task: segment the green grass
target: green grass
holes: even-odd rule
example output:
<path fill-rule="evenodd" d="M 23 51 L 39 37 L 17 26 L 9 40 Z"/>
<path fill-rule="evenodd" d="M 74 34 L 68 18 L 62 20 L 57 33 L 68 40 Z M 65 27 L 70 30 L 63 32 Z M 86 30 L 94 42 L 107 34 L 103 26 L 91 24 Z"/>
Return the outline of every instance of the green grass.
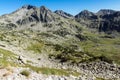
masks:
<path fill-rule="evenodd" d="M 111 79 L 106 79 L 97 77 L 96 80 L 113 80 Z M 115 80 L 117 80 L 116 78 Z"/>
<path fill-rule="evenodd" d="M 98 34 L 88 33 L 89 32 L 83 34 L 85 35 L 82 35 L 87 37 L 85 38 L 88 38 L 82 41 L 80 41 L 75 43 L 79 46 L 76 47 L 81 47 L 82 49 L 82 51 L 80 52 L 75 51 L 78 49 L 74 47 L 71 47 L 70 45 L 72 43 L 66 42 L 65 43 L 65 44 L 59 45 L 61 44 L 54 45 L 55 52 L 56 51 L 60 52 L 58 54 L 54 53 L 56 54 L 52 54 L 48 55 L 51 57 L 55 57 L 55 59 L 59 59 L 63 62 L 70 62 L 74 63 L 87 62 L 98 60 L 100 60 L 105 61 L 109 63 L 114 63 L 112 62 L 119 64 L 120 64 L 120 53 L 119 55 L 120 49 L 120 39 L 119 37 L 113 38 L 109 37 L 111 38 L 105 38 L 100 36 L 105 36 L 105 34 Z M 67 45 L 66 44 L 69 44 L 69 45 L 65 46 Z"/>
<path fill-rule="evenodd" d="M 28 70 L 24 70 L 20 72 L 20 74 L 25 76 L 28 77 L 29 77 L 30 73 Z"/>
<path fill-rule="evenodd" d="M 2 66 L 13 65 L 11 66 L 15 66 L 18 65 L 13 62 L 12 61 L 12 60 L 16 60 L 18 58 L 15 57 L 16 55 L 10 51 L 3 49 L 0 48 L 0 55 L 2 55 L 0 59 L 0 63 Z M 8 61 L 8 59 L 13 59 L 10 61 Z M 3 56 L 3 57 L 2 58 L 2 56 Z"/>
<path fill-rule="evenodd" d="M 80 46 L 83 48 L 84 52 L 90 53 L 88 54 L 95 56 L 93 57 L 98 57 L 102 56 L 107 57 L 105 58 L 116 63 L 120 64 L 120 58 L 119 60 L 120 56 L 120 53 L 119 55 L 120 50 L 119 47 L 120 49 L 120 45 L 119 41 L 120 43 L 120 38 L 119 37 L 113 38 L 106 38 L 101 36 L 105 36 L 107 34 L 100 34 L 102 35 L 98 34 L 88 33 L 84 34 L 84 35 L 89 37 L 89 39 L 85 41 L 79 42 Z"/>
<path fill-rule="evenodd" d="M 36 53 L 41 53 L 41 51 L 44 47 L 44 43 L 42 42 L 34 42 L 36 43 L 32 43 L 29 47 L 28 45 L 27 50 L 30 50 L 35 52 Z"/>
<path fill-rule="evenodd" d="M 61 69 L 50 68 L 44 67 L 37 67 L 29 65 L 24 66 L 27 67 L 28 67 L 34 71 L 37 71 L 35 72 L 40 73 L 48 75 L 62 75 L 67 76 L 71 75 L 78 76 L 81 74 L 79 73 L 78 72 L 69 70 Z"/>
<path fill-rule="evenodd" d="M 31 43 L 28 45 L 27 50 L 34 51 L 36 53 L 42 53 L 43 50 L 46 53 L 50 53 L 50 57 L 52 56 L 56 58 L 54 59 L 59 59 L 63 61 L 69 61 L 73 63 L 78 63 L 82 62 L 89 61 L 101 58 L 101 57 L 105 59 L 103 60 L 110 61 L 120 64 L 120 39 L 119 37 L 113 38 L 111 38 L 111 35 L 102 34 L 94 33 L 93 33 L 89 31 L 85 30 L 79 34 L 78 38 L 83 39 L 78 41 L 76 39 L 72 38 L 67 40 L 60 43 L 56 44 L 53 45 L 53 43 L 47 42 L 52 45 L 46 45 L 44 42 L 40 41 L 41 39 L 41 35 L 49 37 L 53 37 L 51 36 L 49 36 L 49 34 L 29 31 L 30 30 L 26 31 L 23 30 L 22 32 L 19 32 L 21 34 L 18 34 L 18 32 L 17 31 L 13 33 L 12 31 L 5 34 L 3 34 L 3 31 L 0 35 L 0 39 L 3 40 L 6 36 L 10 36 L 10 39 L 6 39 L 11 42 L 11 40 L 15 39 L 16 41 L 18 40 L 22 41 L 18 43 L 24 44 L 24 42 L 28 41 L 27 44 Z M 28 38 L 28 35 L 33 35 L 34 33 L 34 38 Z M 77 52 L 77 48 L 80 48 L 82 48 L 82 51 Z M 77 47 L 74 47 L 70 45 L 77 45 Z M 77 26 L 77 24 L 75 23 L 77 27 L 80 28 L 82 27 Z M 22 35 L 24 35 L 25 38 L 24 39 Z M 38 34 L 40 35 L 37 35 Z M 26 50 L 26 47 L 25 48 Z"/>
<path fill-rule="evenodd" d="M 96 80 L 104 80 L 106 79 L 100 78 L 96 78 Z"/>
<path fill-rule="evenodd" d="M 117 41 L 111 40 L 106 40 L 108 39 L 102 41 L 101 39 L 101 43 L 94 44 L 96 43 L 89 41 L 83 42 L 82 46 L 85 52 L 89 52 L 88 53 L 93 55 L 94 56 L 104 56 L 110 60 L 111 60 L 119 64 L 120 64 L 120 59 L 119 61 L 120 55 L 119 53 L 120 51 L 119 47 L 120 49 L 119 45 L 113 44 Z"/>

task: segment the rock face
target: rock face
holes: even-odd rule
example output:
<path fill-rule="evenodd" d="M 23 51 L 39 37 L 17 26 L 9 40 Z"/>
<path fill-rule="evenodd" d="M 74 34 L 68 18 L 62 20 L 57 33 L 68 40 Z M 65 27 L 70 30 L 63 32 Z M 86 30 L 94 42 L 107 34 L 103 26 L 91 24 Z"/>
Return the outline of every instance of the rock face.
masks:
<path fill-rule="evenodd" d="M 120 22 L 119 24 L 120 20 L 120 12 L 116 12 L 114 13 L 109 15 L 105 15 L 100 18 L 104 19 L 101 21 L 100 22 L 99 31 L 103 31 L 106 32 L 111 31 L 109 32 L 115 31 L 120 32 Z"/>
<path fill-rule="evenodd" d="M 40 8 L 29 6 L 26 7 L 26 6 L 21 7 L 24 8 L 28 10 L 26 14 L 26 17 L 22 19 L 18 19 L 20 20 L 16 21 L 17 23 L 18 24 L 20 25 L 25 24 L 32 22 L 51 22 L 55 20 L 54 17 L 53 13 L 48 9 L 44 6 L 41 6 Z"/>
<path fill-rule="evenodd" d="M 86 11 L 83 11 L 74 17 L 78 20 L 76 21 L 80 21 L 79 22 L 86 25 L 87 27 L 96 29 L 100 32 L 113 33 L 111 32 L 117 31 L 115 32 L 120 32 L 120 23 L 119 25 L 120 19 L 120 12 L 119 11 L 109 10 L 108 10 L 103 9 L 99 11 L 95 14 L 91 12 L 84 10 Z"/>
<path fill-rule="evenodd" d="M 56 10 L 55 13 L 65 18 L 74 18 L 73 15 L 72 15 L 61 10 Z"/>
<path fill-rule="evenodd" d="M 3 27 L 4 26 L 8 25 L 8 27 L 13 27 L 13 25 L 16 27 L 23 25 L 25 25 L 33 23 L 35 24 L 39 22 L 42 23 L 47 23 L 55 21 L 56 16 L 55 18 L 55 16 L 56 14 L 52 12 L 52 11 L 48 9 L 44 6 L 41 6 L 40 8 L 30 5 L 24 5 L 26 6 L 22 6 L 21 8 L 10 14 L 4 15 L 0 17 L 0 25 L 1 23 Z"/>

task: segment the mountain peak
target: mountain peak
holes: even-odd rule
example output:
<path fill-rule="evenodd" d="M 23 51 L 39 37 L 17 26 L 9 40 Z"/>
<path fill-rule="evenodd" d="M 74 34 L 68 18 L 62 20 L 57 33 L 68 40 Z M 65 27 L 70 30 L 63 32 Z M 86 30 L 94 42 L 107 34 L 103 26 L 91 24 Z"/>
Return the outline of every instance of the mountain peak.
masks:
<path fill-rule="evenodd" d="M 41 6 L 40 9 L 43 10 L 49 10 L 47 7 L 43 6 Z"/>
<path fill-rule="evenodd" d="M 102 9 L 98 11 L 97 14 L 100 15 L 107 15 L 115 13 L 117 11 L 110 9 Z"/>
<path fill-rule="evenodd" d="M 29 9 L 36 8 L 35 6 L 31 5 L 25 5 L 21 7 L 24 8 Z"/>
<path fill-rule="evenodd" d="M 95 14 L 94 13 L 87 10 L 84 10 L 82 11 L 74 17 L 79 18 L 87 18 L 91 16 L 95 16 Z"/>
<path fill-rule="evenodd" d="M 61 10 L 57 10 L 54 12 L 60 12 L 61 13 L 65 11 Z"/>
<path fill-rule="evenodd" d="M 65 18 L 73 18 L 73 15 L 69 14 L 70 13 L 65 12 L 62 10 L 56 10 L 55 13 Z"/>
<path fill-rule="evenodd" d="M 87 12 L 91 12 L 87 10 L 83 10 L 83 11 L 80 12 L 85 12 L 86 13 Z"/>
<path fill-rule="evenodd" d="M 94 13 L 87 10 L 84 10 L 79 13 L 84 14 L 88 14 L 89 15 Z"/>
<path fill-rule="evenodd" d="M 43 4 L 40 8 L 46 8 Z"/>

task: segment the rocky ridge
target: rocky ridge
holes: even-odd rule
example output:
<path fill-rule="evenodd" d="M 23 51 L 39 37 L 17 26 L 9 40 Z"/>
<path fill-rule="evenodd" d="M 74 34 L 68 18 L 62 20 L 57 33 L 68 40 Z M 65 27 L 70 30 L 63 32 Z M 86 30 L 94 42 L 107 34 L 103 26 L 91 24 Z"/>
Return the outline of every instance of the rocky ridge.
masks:
<path fill-rule="evenodd" d="M 57 11 L 53 12 L 65 18 L 74 18 L 74 16 L 61 10 L 55 10 Z"/>
<path fill-rule="evenodd" d="M 78 22 L 82 23 L 83 24 L 84 24 L 90 28 L 96 29 L 100 32 L 104 32 L 109 33 L 116 31 L 116 32 L 120 32 L 119 29 L 120 31 L 119 23 L 118 22 L 120 21 L 119 17 L 118 13 L 119 15 L 119 11 L 112 10 L 108 9 L 102 9 L 96 13 L 93 13 L 89 11 L 86 11 L 86 10 L 75 16 Z"/>

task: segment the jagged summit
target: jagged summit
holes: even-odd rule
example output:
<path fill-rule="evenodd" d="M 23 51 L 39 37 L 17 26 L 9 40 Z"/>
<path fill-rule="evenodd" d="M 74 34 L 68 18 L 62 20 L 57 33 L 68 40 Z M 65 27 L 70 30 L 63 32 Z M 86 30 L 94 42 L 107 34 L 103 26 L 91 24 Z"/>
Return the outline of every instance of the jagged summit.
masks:
<path fill-rule="evenodd" d="M 35 8 L 43 10 L 50 10 L 48 8 L 43 5 L 39 7 L 41 8 L 31 5 L 27 4 L 28 5 L 24 5 L 23 4 L 22 9 L 35 9 Z"/>
<path fill-rule="evenodd" d="M 110 9 L 102 9 L 100 10 L 95 14 L 100 15 L 109 15 L 115 13 L 117 11 Z"/>
<path fill-rule="evenodd" d="M 40 9 L 45 10 L 49 10 L 46 6 L 42 5 L 41 7 L 40 5 Z"/>
<path fill-rule="evenodd" d="M 28 5 L 23 5 L 22 8 L 30 9 L 33 8 L 33 9 L 37 7 L 36 6 L 30 5 L 26 4 Z"/>
<path fill-rule="evenodd" d="M 95 15 L 94 13 L 87 10 L 84 10 L 80 12 L 80 13 L 75 16 L 75 18 L 88 18 L 92 16 L 96 16 Z"/>
<path fill-rule="evenodd" d="M 62 10 L 56 10 L 55 13 L 65 18 L 73 18 L 73 15 L 70 14 L 65 12 Z"/>
<path fill-rule="evenodd" d="M 50 10 L 44 6 L 38 7 L 37 7 L 30 5 L 25 5 L 20 9 L 19 10 L 19 13 L 17 11 L 16 13 L 15 11 L 15 15 L 17 12 L 18 14 L 19 16 L 19 20 L 18 18 L 15 22 L 19 25 L 29 24 L 35 22 L 50 22 L 54 20 L 54 13 Z M 21 13 L 24 13 L 20 15 L 19 14 L 20 12 Z"/>
<path fill-rule="evenodd" d="M 47 13 L 45 14 L 53 13 L 51 10 L 44 6 L 41 6 L 40 8 L 40 12 Z"/>
<path fill-rule="evenodd" d="M 13 28 L 12 27 L 11 25 L 8 24 L 12 24 L 13 26 L 13 23 L 16 27 L 20 26 L 24 26 L 25 28 L 25 25 L 29 25 L 27 26 L 33 25 L 31 24 L 37 25 L 37 23 L 45 23 L 54 22 L 56 17 L 57 16 L 59 16 L 44 6 L 38 7 L 30 5 L 25 5 L 23 6 L 17 10 L 11 13 L 0 17 L 0 23 L 5 25 L 2 26 L 4 26 L 9 25 L 9 27 Z"/>

